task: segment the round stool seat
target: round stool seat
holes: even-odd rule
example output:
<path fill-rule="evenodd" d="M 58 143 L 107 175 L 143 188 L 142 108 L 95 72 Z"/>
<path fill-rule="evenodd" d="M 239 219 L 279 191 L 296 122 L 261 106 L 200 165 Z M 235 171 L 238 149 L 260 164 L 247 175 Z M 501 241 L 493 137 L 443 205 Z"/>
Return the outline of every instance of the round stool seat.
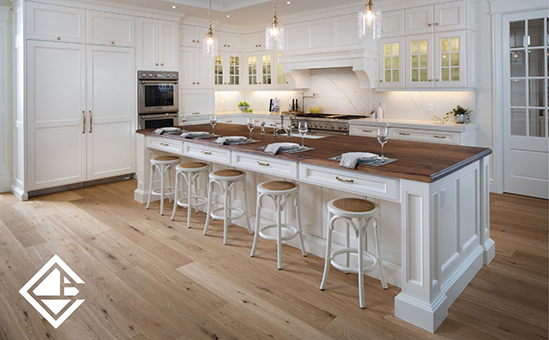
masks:
<path fill-rule="evenodd" d="M 361 212 L 370 212 L 376 208 L 375 204 L 369 201 L 364 199 L 352 198 L 340 198 L 342 199 L 337 199 L 332 202 L 333 206 L 338 209 L 343 211 L 350 212 L 360 213 Z"/>
<path fill-rule="evenodd" d="M 260 183 L 260 187 L 267 190 L 272 191 L 284 191 L 293 189 L 297 187 L 298 186 L 294 183 L 285 181 L 272 181 L 268 182 Z"/>
<path fill-rule="evenodd" d="M 218 170 L 211 173 L 211 174 L 218 177 L 235 177 L 240 176 L 244 174 L 244 172 L 239 170 Z"/>
<path fill-rule="evenodd" d="M 178 161 L 179 159 L 179 157 L 173 156 L 159 156 L 151 159 L 151 162 L 159 163 L 162 162 L 169 162 Z"/>
<path fill-rule="evenodd" d="M 203 168 L 208 166 L 208 164 L 200 162 L 189 162 L 187 163 L 182 163 L 177 166 L 177 168 L 179 168 L 183 170 L 190 170 Z"/>

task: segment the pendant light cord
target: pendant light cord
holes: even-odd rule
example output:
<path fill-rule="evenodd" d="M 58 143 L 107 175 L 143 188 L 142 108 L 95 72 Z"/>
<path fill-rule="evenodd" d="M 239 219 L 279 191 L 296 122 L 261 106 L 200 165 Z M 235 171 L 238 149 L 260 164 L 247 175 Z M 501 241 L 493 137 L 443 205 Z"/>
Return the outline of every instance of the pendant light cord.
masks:
<path fill-rule="evenodd" d="M 276 24 L 277 22 L 276 12 L 277 12 L 276 0 L 274 0 L 273 3 L 273 24 Z"/>
<path fill-rule="evenodd" d="M 209 30 L 208 32 L 210 37 L 212 37 L 212 22 L 211 9 L 211 5 L 212 1 L 210 0 L 209 1 Z"/>

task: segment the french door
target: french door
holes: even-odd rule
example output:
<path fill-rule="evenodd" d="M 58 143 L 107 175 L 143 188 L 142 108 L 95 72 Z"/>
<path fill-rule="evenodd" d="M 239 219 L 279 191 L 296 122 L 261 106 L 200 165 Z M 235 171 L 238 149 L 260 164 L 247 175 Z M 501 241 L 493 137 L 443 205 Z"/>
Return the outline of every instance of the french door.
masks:
<path fill-rule="evenodd" d="M 549 93 L 548 89 L 549 45 L 549 19 L 545 12 L 532 12 L 512 14 L 504 17 L 503 48 L 504 54 L 503 58 L 504 80 L 503 88 L 504 100 L 504 191 L 512 193 L 543 198 L 548 198 L 549 192 L 549 165 L 548 109 Z"/>

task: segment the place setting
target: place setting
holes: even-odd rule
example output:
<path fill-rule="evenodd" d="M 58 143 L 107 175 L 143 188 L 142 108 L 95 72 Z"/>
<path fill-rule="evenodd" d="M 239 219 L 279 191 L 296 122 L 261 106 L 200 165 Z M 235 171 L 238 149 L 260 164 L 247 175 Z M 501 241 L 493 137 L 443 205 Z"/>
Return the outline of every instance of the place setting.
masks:
<path fill-rule="evenodd" d="M 258 149 L 263 149 L 265 153 L 267 153 L 271 155 L 275 155 L 279 152 L 283 152 L 292 154 L 314 150 L 314 148 L 310 147 L 306 147 L 304 144 L 304 139 L 308 131 L 308 127 L 306 122 L 299 122 L 298 131 L 302 139 L 301 146 L 297 143 L 286 142 L 272 143 L 265 147 L 261 147 Z"/>
<path fill-rule="evenodd" d="M 367 152 L 352 152 L 344 153 L 340 156 L 329 158 L 329 160 L 338 161 L 340 162 L 339 166 L 345 168 L 354 169 L 359 164 L 377 167 L 392 163 L 398 160 L 393 158 L 388 158 L 384 156 L 384 146 L 389 140 L 387 126 L 382 128 L 378 129 L 377 138 L 381 146 L 381 156 L 373 153 Z"/>
<path fill-rule="evenodd" d="M 218 137 L 214 143 L 224 145 L 242 145 L 254 143 L 258 143 L 259 141 L 253 139 L 253 131 L 256 125 L 256 121 L 252 118 L 248 118 L 246 126 L 250 132 L 250 137 L 248 138 L 244 136 L 224 136 Z"/>
<path fill-rule="evenodd" d="M 221 136 L 215 134 L 215 126 L 217 123 L 217 116 L 213 115 L 211 115 L 209 120 L 212 127 L 212 132 L 210 133 L 206 131 L 184 131 L 180 136 L 184 138 L 199 139 L 207 139 L 220 137 Z M 186 115 L 185 117 L 185 122 L 186 120 Z"/>

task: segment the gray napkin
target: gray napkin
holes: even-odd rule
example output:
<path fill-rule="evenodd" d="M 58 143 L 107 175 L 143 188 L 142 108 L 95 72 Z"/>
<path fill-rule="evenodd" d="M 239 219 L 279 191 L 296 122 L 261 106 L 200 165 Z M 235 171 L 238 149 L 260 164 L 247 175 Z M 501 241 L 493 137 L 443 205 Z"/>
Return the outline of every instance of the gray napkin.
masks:
<path fill-rule="evenodd" d="M 292 143 L 284 142 L 282 143 L 272 143 L 266 146 L 264 150 L 267 153 L 271 155 L 275 155 L 279 150 L 281 148 L 291 149 L 292 148 L 299 147 L 299 144 L 295 143 Z"/>
<path fill-rule="evenodd" d="M 247 139 L 246 137 L 242 136 L 228 136 L 226 137 L 218 137 L 215 142 L 217 144 L 221 144 L 221 145 L 225 144 L 228 140 L 236 141 L 238 139 L 239 141 L 243 141 Z"/>
<path fill-rule="evenodd" d="M 376 154 L 364 152 L 348 152 L 350 153 L 345 153 L 341 155 L 341 160 L 339 166 L 352 169 L 356 168 L 359 158 L 366 159 L 377 159 L 380 157 Z"/>
<path fill-rule="evenodd" d="M 186 132 L 181 134 L 180 136 L 184 138 L 187 138 L 193 136 L 197 136 L 210 134 L 208 132 L 204 132 L 200 131 L 196 132 L 196 131 L 194 132 Z"/>

